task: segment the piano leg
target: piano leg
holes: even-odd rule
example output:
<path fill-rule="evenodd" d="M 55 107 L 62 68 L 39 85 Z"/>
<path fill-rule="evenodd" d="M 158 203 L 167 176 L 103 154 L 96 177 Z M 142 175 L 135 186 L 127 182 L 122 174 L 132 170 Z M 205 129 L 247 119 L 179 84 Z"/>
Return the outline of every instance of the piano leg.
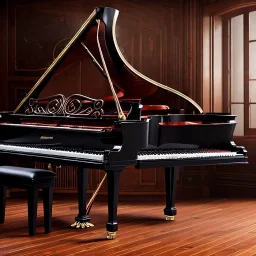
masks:
<path fill-rule="evenodd" d="M 166 194 L 166 206 L 164 210 L 164 214 L 166 215 L 166 220 L 174 220 L 174 216 L 176 215 L 177 211 L 175 205 L 176 187 L 178 172 L 178 168 L 176 167 L 167 167 L 169 168 L 165 168 L 165 176 Z"/>
<path fill-rule="evenodd" d="M 119 192 L 120 174 L 122 170 L 109 170 L 107 171 L 108 189 L 108 221 L 106 225 L 107 233 L 107 239 L 114 239 L 118 230 L 117 215 L 118 200 Z"/>
<path fill-rule="evenodd" d="M 71 227 L 80 228 L 84 228 L 93 226 L 94 225 L 90 223 L 90 217 L 87 215 L 86 210 L 86 198 L 88 179 L 88 175 L 89 169 L 87 168 L 83 168 L 79 167 L 77 171 L 77 176 L 78 196 L 78 207 L 79 211 L 78 215 L 75 219 L 75 223 L 71 225 Z"/>

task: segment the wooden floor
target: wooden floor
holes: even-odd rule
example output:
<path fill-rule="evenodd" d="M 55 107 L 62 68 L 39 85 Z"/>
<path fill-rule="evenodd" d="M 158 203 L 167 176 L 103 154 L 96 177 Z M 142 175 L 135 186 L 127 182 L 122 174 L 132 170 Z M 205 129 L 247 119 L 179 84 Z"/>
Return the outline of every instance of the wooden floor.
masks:
<path fill-rule="evenodd" d="M 119 207 L 119 230 L 115 240 L 105 240 L 105 224 L 107 216 L 107 208 L 104 202 L 95 202 L 90 215 L 95 227 L 86 230 L 69 228 L 77 212 L 76 200 L 58 200 L 54 202 L 53 211 L 53 233 L 44 235 L 42 206 L 40 201 L 38 212 L 38 221 L 37 236 L 28 238 L 27 231 L 27 214 L 26 201 L 12 199 L 7 202 L 6 221 L 0 228 L 0 255 L 20 255 L 24 256 L 31 255 L 54 255 L 59 256 L 74 255 L 78 256 L 83 255 L 90 256 L 127 255 L 169 255 L 190 255 L 204 256 L 211 255 L 225 256 L 234 255 L 256 255 L 256 200 L 240 199 L 213 199 L 181 202 L 177 203 L 178 214 L 175 220 L 171 222 L 165 221 L 163 214 L 163 203 L 151 202 L 144 203 L 120 202 Z"/>

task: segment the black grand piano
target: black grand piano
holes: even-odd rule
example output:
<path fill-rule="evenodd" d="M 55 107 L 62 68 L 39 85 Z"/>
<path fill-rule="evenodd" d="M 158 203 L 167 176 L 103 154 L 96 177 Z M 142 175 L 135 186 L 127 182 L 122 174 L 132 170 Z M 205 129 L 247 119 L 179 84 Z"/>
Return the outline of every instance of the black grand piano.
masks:
<path fill-rule="evenodd" d="M 244 147 L 239 147 L 232 141 L 233 133 L 236 124 L 234 115 L 219 113 L 204 113 L 198 104 L 182 93 L 150 79 L 137 71 L 125 60 L 118 46 L 115 31 L 118 14 L 118 10 L 108 7 L 100 7 L 95 9 L 86 21 L 13 112 L 0 112 L 0 156 L 11 155 L 55 163 L 59 164 L 64 163 L 79 167 L 77 172 L 78 186 L 78 214 L 72 226 L 78 228 L 88 227 L 92 226 L 86 205 L 86 193 L 89 169 L 105 169 L 108 182 L 108 220 L 106 226 L 108 239 L 113 239 L 118 229 L 117 214 L 119 181 L 121 172 L 129 165 L 139 168 L 165 167 L 166 189 L 166 206 L 164 210 L 167 220 L 172 220 L 176 214 L 176 209 L 174 204 L 176 179 L 179 166 L 221 164 L 236 164 L 247 163 L 247 153 Z M 61 94 L 40 98 L 40 94 L 53 76 L 71 66 L 75 61 L 89 57 L 98 69 L 100 73 L 107 80 L 111 90 L 111 94 L 102 99 L 96 99 L 79 94 L 65 95 Z"/>

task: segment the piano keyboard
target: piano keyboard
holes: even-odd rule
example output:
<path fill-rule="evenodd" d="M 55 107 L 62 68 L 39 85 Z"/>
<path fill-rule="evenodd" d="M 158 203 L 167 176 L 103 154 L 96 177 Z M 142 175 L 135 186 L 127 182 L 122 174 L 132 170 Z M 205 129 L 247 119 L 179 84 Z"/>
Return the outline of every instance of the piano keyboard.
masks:
<path fill-rule="evenodd" d="M 94 150 L 90 150 L 74 148 L 49 147 L 49 145 L 28 144 L 22 145 L 4 144 L 0 144 L 0 150 L 11 152 L 19 152 L 31 154 L 35 155 L 42 155 L 47 156 L 45 155 L 61 156 L 71 158 L 81 159 L 88 160 L 93 160 L 103 162 L 104 156 L 103 157 L 104 151 Z"/>
<path fill-rule="evenodd" d="M 163 160 L 184 159 L 192 159 L 209 158 L 216 157 L 214 158 L 223 157 L 229 157 L 238 155 L 237 152 L 233 152 L 225 150 L 209 149 L 158 149 L 154 149 L 152 150 L 143 150 L 139 151 L 138 157 L 137 160 L 145 161 L 146 160 Z"/>
<path fill-rule="evenodd" d="M 75 148 L 66 148 L 53 146 L 49 148 L 49 145 L 27 144 L 23 145 L 19 144 L 0 144 L 0 150 L 11 152 L 20 152 L 30 154 L 45 155 L 61 156 L 63 157 L 80 159 L 87 160 L 93 160 L 103 162 L 104 156 L 104 150 L 90 150 Z M 225 150 L 205 149 L 156 149 L 152 150 L 143 150 L 139 151 L 137 159 L 142 161 L 149 160 L 162 160 L 185 159 L 192 159 L 225 157 L 229 157 L 236 156 L 238 152 L 233 152 Z"/>

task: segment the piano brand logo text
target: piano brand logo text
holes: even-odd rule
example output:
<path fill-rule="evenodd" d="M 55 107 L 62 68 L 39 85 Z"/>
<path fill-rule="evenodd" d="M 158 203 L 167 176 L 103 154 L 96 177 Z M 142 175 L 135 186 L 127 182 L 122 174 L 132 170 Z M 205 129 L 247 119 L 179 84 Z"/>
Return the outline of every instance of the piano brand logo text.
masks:
<path fill-rule="evenodd" d="M 53 139 L 53 136 L 41 136 L 40 139 L 42 140 L 46 140 Z"/>

